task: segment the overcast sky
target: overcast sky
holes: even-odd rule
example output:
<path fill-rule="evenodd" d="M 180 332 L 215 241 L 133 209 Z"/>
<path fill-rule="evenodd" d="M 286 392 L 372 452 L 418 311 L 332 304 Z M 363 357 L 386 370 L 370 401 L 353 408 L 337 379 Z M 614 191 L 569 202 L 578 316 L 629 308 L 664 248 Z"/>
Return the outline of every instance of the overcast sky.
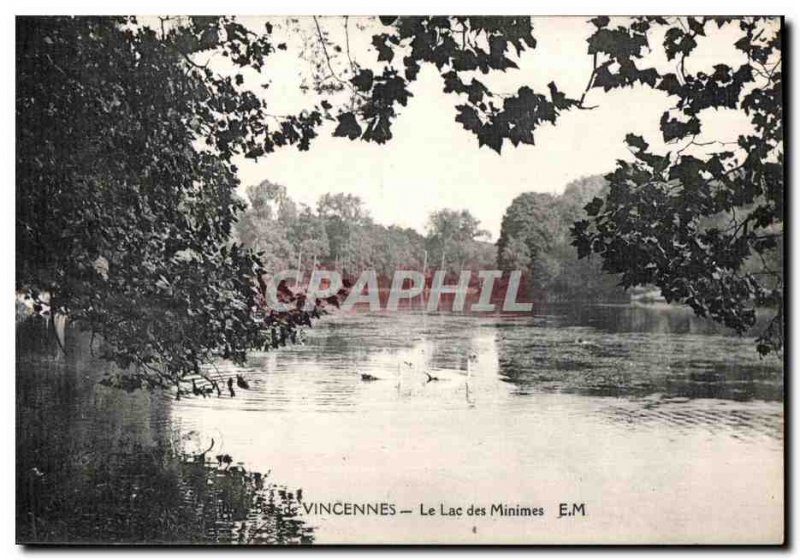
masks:
<path fill-rule="evenodd" d="M 514 147 L 506 143 L 501 156 L 486 147 L 479 148 L 476 138 L 454 121 L 458 97 L 442 92 L 442 81 L 434 67 L 425 67 L 410 89 L 414 95 L 393 126 L 394 139 L 382 146 L 330 137 L 333 125 L 323 128 L 308 153 L 287 147 L 256 162 L 240 162 L 240 176 L 245 186 L 267 179 L 285 185 L 292 199 L 311 205 L 325 192 L 345 192 L 360 195 L 376 222 L 411 227 L 424 231 L 429 212 L 442 208 L 469 209 L 496 240 L 504 211 L 516 195 L 528 191 L 560 193 L 568 182 L 587 175 L 606 173 L 614 168 L 615 160 L 632 158 L 622 142 L 628 132 L 642 135 L 655 146 L 661 145 L 658 118 L 672 104 L 666 95 L 647 88 L 635 88 L 609 93 L 593 90 L 586 101 L 597 109 L 575 110 L 563 114 L 555 126 L 545 126 L 534 133 L 537 145 Z M 554 80 L 566 94 L 579 98 L 590 76 L 591 58 L 586 51 L 586 39 L 593 27 L 583 18 L 550 18 L 534 19 L 537 47 L 520 58 L 520 68 L 493 80 L 480 79 L 509 94 L 523 84 L 545 93 L 547 83 Z M 294 112 L 314 104 L 314 96 L 299 94 L 299 86 L 311 65 L 297 55 L 304 37 L 314 37 L 313 19 L 305 18 L 288 34 L 289 50 L 274 57 L 261 79 L 268 75 L 271 85 L 266 95 L 274 114 Z M 721 62 L 742 64 L 742 55 L 730 47 L 740 33 L 732 26 L 701 40 L 686 69 L 691 72 Z M 733 140 L 748 126 L 745 116 L 729 111 L 704 113 L 704 136 L 698 139 Z M 368 43 L 375 24 L 350 18 L 351 54 L 361 65 L 373 67 L 376 55 Z M 334 41 L 343 40 L 343 18 L 320 18 L 321 25 Z M 656 48 L 651 62 L 666 72 L 673 67 Z M 255 28 L 263 25 L 263 20 L 251 18 L 246 22 Z M 366 23 L 366 29 L 358 30 L 357 23 Z"/>

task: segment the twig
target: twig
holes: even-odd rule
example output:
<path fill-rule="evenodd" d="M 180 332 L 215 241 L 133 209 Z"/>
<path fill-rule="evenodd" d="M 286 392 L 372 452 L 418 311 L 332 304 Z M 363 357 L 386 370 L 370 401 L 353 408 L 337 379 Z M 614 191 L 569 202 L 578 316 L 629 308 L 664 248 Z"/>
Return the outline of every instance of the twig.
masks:
<path fill-rule="evenodd" d="M 695 141 L 696 136 L 692 136 L 691 140 L 685 145 L 683 147 L 676 151 L 676 154 L 680 154 L 691 146 L 698 146 L 698 147 L 714 145 L 714 144 L 725 145 L 738 145 L 738 142 L 734 141 L 715 141 L 699 142 Z"/>
<path fill-rule="evenodd" d="M 343 79 L 333 70 L 332 62 L 326 47 L 326 42 L 319 24 L 317 16 L 312 16 L 314 21 L 319 39 L 327 64 L 329 70 L 332 77 L 334 77 L 338 81 L 351 87 L 353 85 L 348 81 Z"/>
<path fill-rule="evenodd" d="M 355 76 L 356 73 L 356 66 L 353 61 L 351 57 L 350 51 L 349 32 L 349 16 L 345 16 L 344 19 L 345 36 L 346 46 L 346 52 L 351 68 L 351 70 Z"/>
<path fill-rule="evenodd" d="M 589 91 L 592 87 L 596 76 L 597 68 L 598 68 L 597 64 L 598 58 L 596 51 L 593 55 L 593 67 L 586 87 L 580 98 L 578 103 L 578 107 L 582 108 L 587 110 L 596 108 L 596 106 L 589 107 L 584 105 L 585 98 Z"/>

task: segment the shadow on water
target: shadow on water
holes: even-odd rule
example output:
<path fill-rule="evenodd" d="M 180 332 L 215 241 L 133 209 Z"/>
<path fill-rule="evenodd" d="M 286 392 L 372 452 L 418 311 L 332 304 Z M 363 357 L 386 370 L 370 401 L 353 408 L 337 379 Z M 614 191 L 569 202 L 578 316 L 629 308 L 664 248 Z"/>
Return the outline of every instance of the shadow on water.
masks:
<path fill-rule="evenodd" d="M 161 394 L 142 391 L 128 393 L 96 383 L 110 366 L 90 355 L 86 338 L 68 330 L 66 357 L 54 343 L 41 323 L 28 322 L 17 327 L 16 404 L 16 513 L 17 541 L 23 543 L 139 543 L 156 544 L 203 543 L 226 544 L 299 544 L 313 542 L 313 531 L 298 514 L 302 491 L 290 491 L 260 473 L 249 472 L 227 455 L 207 457 L 203 451 L 189 449 L 185 439 L 173 433 L 170 424 L 170 400 Z"/>

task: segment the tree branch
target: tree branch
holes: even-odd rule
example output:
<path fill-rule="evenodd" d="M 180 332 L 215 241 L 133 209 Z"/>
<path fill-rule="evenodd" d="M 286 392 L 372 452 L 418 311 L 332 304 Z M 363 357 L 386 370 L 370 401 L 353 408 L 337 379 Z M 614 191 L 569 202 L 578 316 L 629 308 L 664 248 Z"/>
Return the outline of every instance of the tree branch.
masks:
<path fill-rule="evenodd" d="M 598 106 L 592 106 L 590 107 L 584 106 L 584 103 L 586 96 L 593 85 L 594 79 L 595 79 L 598 66 L 597 64 L 598 60 L 598 55 L 596 51 L 593 56 L 593 67 L 586 87 L 580 98 L 578 103 L 578 107 L 582 109 L 593 109 Z"/>

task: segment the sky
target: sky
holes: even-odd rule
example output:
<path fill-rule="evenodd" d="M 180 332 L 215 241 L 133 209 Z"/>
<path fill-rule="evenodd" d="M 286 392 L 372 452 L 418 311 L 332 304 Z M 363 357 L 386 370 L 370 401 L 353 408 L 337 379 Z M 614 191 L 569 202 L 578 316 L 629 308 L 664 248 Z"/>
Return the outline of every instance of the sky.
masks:
<path fill-rule="evenodd" d="M 478 145 L 477 138 L 454 121 L 458 96 L 442 93 L 442 81 L 434 67 L 425 67 L 410 88 L 413 96 L 392 127 L 394 138 L 384 146 L 332 137 L 334 122 L 321 129 L 309 152 L 301 152 L 290 146 L 257 161 L 237 161 L 243 188 L 267 180 L 284 185 L 294 200 L 313 206 L 324 192 L 344 192 L 359 195 L 375 222 L 412 227 L 423 233 L 430 213 L 441 208 L 468 209 L 495 240 L 498 236 L 503 213 L 517 194 L 530 191 L 560 193 L 569 182 L 584 176 L 612 172 L 618 159 L 633 159 L 622 141 L 627 133 L 641 134 L 656 148 L 663 147 L 657 123 L 662 113 L 675 103 L 664 94 L 641 86 L 607 93 L 594 89 L 585 100 L 596 109 L 564 112 L 555 126 L 546 125 L 535 132 L 536 146 L 505 144 L 501 155 Z M 538 45 L 519 59 L 519 69 L 483 81 L 499 91 L 511 93 L 524 84 L 544 93 L 550 80 L 570 96 L 580 97 L 590 76 L 592 61 L 585 42 L 593 27 L 583 18 L 546 17 L 534 19 L 534 32 Z M 289 48 L 272 58 L 263 75 L 245 77 L 250 82 L 270 80 L 265 94 L 271 113 L 288 114 L 312 106 L 317 99 L 313 94 L 302 94 L 299 87 L 312 68 L 301 50 L 316 43 L 313 19 L 305 18 L 277 30 L 278 37 L 283 32 Z M 725 28 L 700 42 L 686 69 L 692 71 L 721 62 L 742 63 L 741 56 L 731 46 L 739 35 L 738 30 Z M 704 115 L 704 139 L 732 141 L 749 126 L 745 117 L 734 111 L 716 111 Z M 351 57 L 366 67 L 375 66 L 376 54 L 369 44 L 370 35 L 378 28 L 373 21 L 349 19 Z M 321 29 L 334 41 L 344 45 L 344 18 L 320 18 Z M 675 65 L 654 48 L 650 62 L 666 72 Z M 244 23 L 254 28 L 263 27 L 263 18 L 247 18 Z M 334 66 L 336 70 L 345 73 L 345 66 Z"/>

